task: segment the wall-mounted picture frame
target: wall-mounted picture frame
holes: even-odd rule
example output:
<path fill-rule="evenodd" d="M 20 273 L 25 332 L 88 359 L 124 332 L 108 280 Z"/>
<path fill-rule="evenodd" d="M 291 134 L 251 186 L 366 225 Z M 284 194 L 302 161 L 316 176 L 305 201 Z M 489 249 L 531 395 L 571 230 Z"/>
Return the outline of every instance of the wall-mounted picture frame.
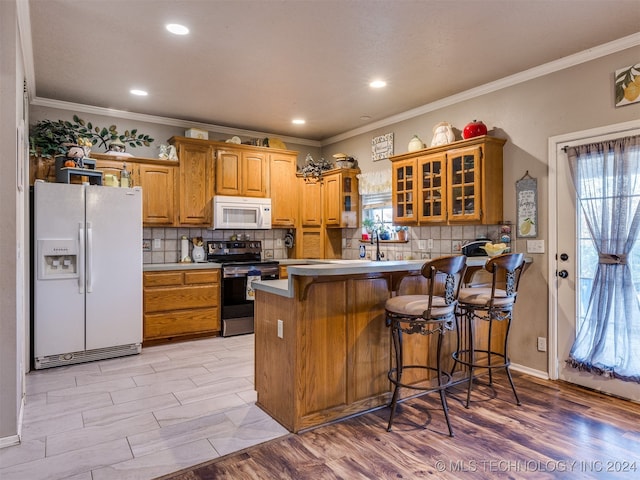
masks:
<path fill-rule="evenodd" d="M 393 133 L 389 133 L 384 135 L 379 136 L 372 139 L 372 161 L 378 161 L 382 160 L 387 159 L 393 155 Z"/>
<path fill-rule="evenodd" d="M 640 102 L 640 63 L 635 64 L 615 71 L 615 106 L 618 107 Z"/>
<path fill-rule="evenodd" d="M 537 215 L 538 208 L 537 187 L 537 180 L 526 171 L 525 175 L 516 182 L 516 194 L 517 208 L 516 231 L 517 237 L 524 238 L 538 237 L 537 226 L 538 222 Z"/>

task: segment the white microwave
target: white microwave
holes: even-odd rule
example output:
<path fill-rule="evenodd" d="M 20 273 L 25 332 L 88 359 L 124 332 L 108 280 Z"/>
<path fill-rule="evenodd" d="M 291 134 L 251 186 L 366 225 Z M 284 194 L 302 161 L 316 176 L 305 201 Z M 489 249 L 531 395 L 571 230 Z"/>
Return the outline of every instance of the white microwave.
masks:
<path fill-rule="evenodd" d="M 214 196 L 213 201 L 213 229 L 271 229 L 271 198 L 261 198 L 230 196 Z"/>

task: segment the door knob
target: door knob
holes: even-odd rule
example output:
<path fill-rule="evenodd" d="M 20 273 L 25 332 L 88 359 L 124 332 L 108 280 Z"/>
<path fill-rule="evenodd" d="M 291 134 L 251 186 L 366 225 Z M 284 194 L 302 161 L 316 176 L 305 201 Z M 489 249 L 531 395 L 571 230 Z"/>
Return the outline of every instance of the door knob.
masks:
<path fill-rule="evenodd" d="M 557 275 L 562 278 L 567 278 L 569 274 L 568 273 L 566 270 L 562 270 L 558 272 L 557 271 Z"/>
<path fill-rule="evenodd" d="M 564 253 L 563 252 L 560 256 L 560 259 L 563 261 L 567 261 L 569 257 L 568 254 Z"/>

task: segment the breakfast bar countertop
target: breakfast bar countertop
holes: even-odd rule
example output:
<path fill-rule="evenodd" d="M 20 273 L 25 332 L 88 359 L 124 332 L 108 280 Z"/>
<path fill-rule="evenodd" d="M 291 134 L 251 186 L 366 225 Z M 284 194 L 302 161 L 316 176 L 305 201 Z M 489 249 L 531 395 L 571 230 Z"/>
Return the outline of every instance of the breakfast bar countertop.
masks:
<path fill-rule="evenodd" d="M 288 278 L 279 280 L 265 280 L 254 284 L 255 288 L 281 296 L 290 298 L 294 296 L 292 276 L 329 276 L 359 274 L 382 272 L 395 272 L 421 270 L 422 265 L 429 260 L 378 261 L 357 260 L 329 259 L 327 260 L 312 260 L 305 264 L 291 264 L 287 266 Z M 483 255 L 483 257 L 467 257 L 467 266 L 482 267 L 490 258 Z"/>

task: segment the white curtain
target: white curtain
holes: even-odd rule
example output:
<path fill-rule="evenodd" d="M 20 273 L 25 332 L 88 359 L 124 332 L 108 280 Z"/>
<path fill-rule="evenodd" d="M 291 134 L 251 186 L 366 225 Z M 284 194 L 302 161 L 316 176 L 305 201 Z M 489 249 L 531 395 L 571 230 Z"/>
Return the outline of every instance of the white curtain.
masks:
<path fill-rule="evenodd" d="M 371 195 L 383 193 L 391 193 L 392 189 L 391 181 L 392 177 L 391 173 L 391 169 L 386 170 L 363 173 L 357 175 L 360 195 Z"/>
<path fill-rule="evenodd" d="M 611 141 L 573 147 L 567 151 L 571 173 L 578 197 L 593 244 L 598 254 L 598 262 L 591 288 L 586 314 L 578 321 L 576 338 L 567 362 L 574 367 L 597 374 L 640 383 L 640 302 L 638 292 L 638 285 L 634 285 L 632 271 L 640 272 L 640 253 L 633 258 L 633 248 L 640 232 L 640 135 Z"/>

